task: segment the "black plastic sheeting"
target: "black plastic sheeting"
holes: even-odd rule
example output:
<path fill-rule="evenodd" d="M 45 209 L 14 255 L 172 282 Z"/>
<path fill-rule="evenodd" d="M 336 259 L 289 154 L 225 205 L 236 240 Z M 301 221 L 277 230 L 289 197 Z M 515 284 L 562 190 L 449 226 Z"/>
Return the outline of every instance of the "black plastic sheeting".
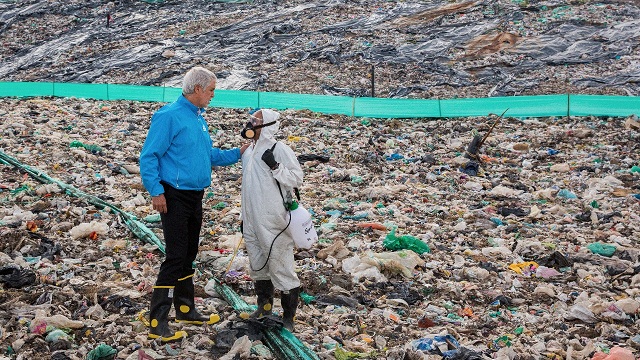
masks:
<path fill-rule="evenodd" d="M 624 56 L 638 54 L 640 39 L 640 7 L 636 2 L 568 3 L 562 1 L 528 2 L 471 1 L 453 4 L 445 0 L 425 1 L 416 3 L 346 0 L 301 2 L 273 1 L 113 1 L 32 1 L 0 2 L 0 39 L 3 43 L 0 64 L 0 79 L 13 81 L 104 82 L 176 86 L 185 70 L 194 65 L 220 64 L 227 69 L 246 69 L 244 77 L 232 85 L 239 90 L 271 90 L 276 70 L 315 74 L 313 66 L 305 67 L 312 60 L 336 67 L 336 71 L 347 71 L 355 66 L 386 65 L 407 76 L 396 83 L 390 78 L 382 97 L 405 97 L 439 87 L 461 88 L 486 85 L 493 87 L 488 96 L 535 94 L 541 84 L 550 83 L 555 70 L 574 65 L 614 62 Z M 640 95 L 640 70 L 637 65 L 609 73 L 571 73 L 571 85 L 582 88 L 622 87 L 628 95 Z M 369 96 L 367 84 L 343 86 L 313 81 L 281 91 L 358 96 Z M 481 58 L 498 53 L 509 55 L 507 60 L 473 66 L 452 54 L 463 50 L 472 58 Z M 585 20 L 590 12 L 604 12 L 611 23 Z M 505 32 L 506 24 L 523 23 L 528 32 L 514 35 L 515 24 Z M 470 45 L 486 35 L 490 41 L 484 48 Z M 557 9 L 554 17 L 542 19 L 541 12 Z M 218 71 L 221 79 L 233 76 L 233 70 Z M 466 15 L 470 21 L 452 21 Z"/>
<path fill-rule="evenodd" d="M 15 266 L 7 266 L 0 268 L 0 283 L 4 284 L 5 287 L 10 288 L 20 288 L 31 285 L 36 281 L 36 274 L 32 270 Z"/>

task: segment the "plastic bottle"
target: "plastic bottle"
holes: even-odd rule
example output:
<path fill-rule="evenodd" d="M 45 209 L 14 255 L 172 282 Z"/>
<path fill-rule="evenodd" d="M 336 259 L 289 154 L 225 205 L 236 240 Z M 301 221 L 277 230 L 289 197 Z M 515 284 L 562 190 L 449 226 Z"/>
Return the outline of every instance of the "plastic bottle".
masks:
<path fill-rule="evenodd" d="M 295 245 L 299 248 L 308 249 L 312 247 L 314 243 L 318 240 L 318 236 L 314 227 L 311 215 L 307 210 L 296 202 L 293 202 L 290 208 L 291 222 L 289 226 L 289 232 L 294 241 Z"/>

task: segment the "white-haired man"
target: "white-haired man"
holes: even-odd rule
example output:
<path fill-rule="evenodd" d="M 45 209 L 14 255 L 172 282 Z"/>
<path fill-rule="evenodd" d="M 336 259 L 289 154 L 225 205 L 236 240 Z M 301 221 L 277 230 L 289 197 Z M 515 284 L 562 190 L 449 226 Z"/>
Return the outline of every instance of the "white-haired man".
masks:
<path fill-rule="evenodd" d="M 202 115 L 214 96 L 217 78 L 214 73 L 201 67 L 195 67 L 187 72 L 183 81 L 182 94 L 176 101 L 161 108 L 152 116 L 149 130 L 140 155 L 140 167 L 143 184 L 151 196 L 153 209 L 160 213 L 166 247 L 166 257 L 161 265 L 153 292 L 150 307 L 150 325 L 149 338 L 168 342 L 178 340 L 186 336 L 184 331 L 173 332 L 168 326 L 168 315 L 173 302 L 176 312 L 176 321 L 194 324 L 213 324 L 221 319 L 216 313 L 206 317 L 196 310 L 194 300 L 193 263 L 197 255 L 202 221 L 202 201 L 205 188 L 211 184 L 211 166 L 225 166 L 238 162 L 248 145 L 228 150 L 223 150 L 213 147 L 206 122 Z"/>

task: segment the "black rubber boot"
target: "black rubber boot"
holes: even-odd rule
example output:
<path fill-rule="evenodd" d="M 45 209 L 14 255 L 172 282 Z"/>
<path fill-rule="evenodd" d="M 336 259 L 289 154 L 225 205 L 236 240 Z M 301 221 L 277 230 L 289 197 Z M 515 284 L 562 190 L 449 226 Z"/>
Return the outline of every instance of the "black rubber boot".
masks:
<path fill-rule="evenodd" d="M 300 287 L 292 289 L 287 293 L 282 293 L 281 297 L 281 301 L 283 309 L 283 327 L 292 332 L 294 331 L 294 319 L 298 304 L 299 301 Z"/>
<path fill-rule="evenodd" d="M 196 308 L 194 298 L 194 294 L 193 273 L 178 280 L 175 290 L 174 304 L 176 311 L 176 322 L 198 325 L 209 324 L 214 324 L 220 321 L 220 316 L 217 314 L 213 314 L 206 316 L 199 313 Z"/>
<path fill-rule="evenodd" d="M 151 339 L 161 339 L 162 342 L 171 342 L 180 340 L 188 335 L 185 331 L 178 331 L 174 333 L 169 327 L 168 322 L 168 315 L 172 305 L 172 298 L 174 290 L 174 286 L 154 286 L 151 302 L 149 315 L 150 325 L 150 330 L 148 336 Z"/>
<path fill-rule="evenodd" d="M 259 317 L 271 315 L 272 311 L 274 296 L 274 287 L 271 280 L 257 280 L 255 283 L 255 289 L 257 297 L 257 310 L 252 313 L 249 317 L 254 319 Z"/>

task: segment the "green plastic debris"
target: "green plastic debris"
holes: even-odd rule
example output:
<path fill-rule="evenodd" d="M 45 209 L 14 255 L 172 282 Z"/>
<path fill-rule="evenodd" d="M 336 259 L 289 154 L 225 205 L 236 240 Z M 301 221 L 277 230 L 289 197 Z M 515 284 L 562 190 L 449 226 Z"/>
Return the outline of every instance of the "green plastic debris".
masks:
<path fill-rule="evenodd" d="M 256 345 L 251 347 L 251 353 L 255 355 L 257 355 L 261 358 L 272 358 L 273 356 L 271 352 L 268 347 L 263 344 L 258 344 Z"/>
<path fill-rule="evenodd" d="M 598 209 L 599 207 L 599 205 L 597 201 L 595 200 L 593 200 L 590 204 L 591 207 L 595 209 Z"/>
<path fill-rule="evenodd" d="M 630 170 L 631 173 L 640 173 L 640 166 L 633 166 Z"/>
<path fill-rule="evenodd" d="M 155 214 L 153 214 L 146 216 L 143 220 L 144 222 L 151 223 L 157 223 L 161 221 L 161 218 L 159 213 Z"/>
<path fill-rule="evenodd" d="M 301 298 L 304 303 L 304 304 L 308 305 L 309 304 L 316 299 L 314 296 L 310 295 L 305 292 L 301 292 L 300 295 Z"/>
<path fill-rule="evenodd" d="M 370 357 L 370 354 L 365 353 L 358 353 L 345 350 L 340 346 L 336 346 L 334 354 L 336 360 L 345 360 L 361 358 L 366 358 Z"/>
<path fill-rule="evenodd" d="M 369 217 L 369 213 L 367 212 L 363 212 L 352 215 L 344 215 L 343 217 L 344 219 L 357 220 L 361 220 L 366 219 Z M 349 236 L 355 235 L 357 233 L 353 233 Z"/>
<path fill-rule="evenodd" d="M 27 185 L 23 185 L 15 189 L 10 191 L 11 194 L 16 194 L 20 193 L 24 191 L 29 191 L 32 189 Z"/>
<path fill-rule="evenodd" d="M 81 147 L 93 153 L 98 153 L 102 151 L 102 147 L 95 145 L 85 144 L 77 140 L 75 140 L 71 142 L 69 146 L 73 148 Z"/>
<path fill-rule="evenodd" d="M 165 351 L 171 356 L 175 356 L 179 355 L 180 351 L 180 349 L 178 348 L 174 349 L 170 344 L 165 344 Z"/>
<path fill-rule="evenodd" d="M 437 289 L 434 287 L 425 287 L 421 289 L 422 294 L 428 297 L 437 292 Z"/>
<path fill-rule="evenodd" d="M 498 349 L 505 347 L 511 347 L 512 344 L 508 336 L 506 335 L 504 335 L 495 340 L 494 341 L 494 346 Z"/>
<path fill-rule="evenodd" d="M 50 332 L 46 335 L 45 340 L 46 341 L 50 343 L 55 343 L 59 341 L 64 340 L 70 341 L 73 340 L 73 336 L 72 336 L 68 334 L 64 331 L 60 329 L 57 329 Z"/>
<path fill-rule="evenodd" d="M 378 214 L 379 215 L 393 215 L 394 213 L 393 209 L 387 208 L 382 204 L 378 204 L 376 207 L 376 211 Z"/>
<path fill-rule="evenodd" d="M 425 243 L 421 240 L 415 237 L 410 235 L 396 236 L 395 232 L 396 230 L 394 227 L 386 237 L 383 242 L 383 246 L 387 249 L 394 251 L 407 249 L 416 252 L 417 254 L 430 253 L 430 247 Z"/>
<path fill-rule="evenodd" d="M 521 326 L 514 329 L 514 334 L 519 335 L 521 335 L 524 331 L 524 327 Z"/>
<path fill-rule="evenodd" d="M 615 253 L 616 249 L 616 247 L 612 245 L 599 243 L 592 243 L 586 246 L 593 253 L 601 255 L 606 257 L 610 257 Z"/>
<path fill-rule="evenodd" d="M 99 346 L 92 350 L 87 354 L 87 360 L 111 360 L 115 358 L 117 354 L 117 350 L 105 344 L 100 344 Z"/>
<path fill-rule="evenodd" d="M 557 244 L 549 242 L 543 242 L 542 245 L 546 248 L 551 250 L 555 250 L 557 246 Z"/>
<path fill-rule="evenodd" d="M 216 209 L 219 210 L 223 209 L 227 207 L 227 204 L 224 202 L 218 202 L 217 204 L 212 206 L 212 209 Z"/>
<path fill-rule="evenodd" d="M 323 210 L 329 210 L 334 209 L 342 211 L 346 210 L 348 208 L 346 200 L 341 198 L 332 198 L 334 199 L 329 199 L 324 202 L 323 205 Z"/>

